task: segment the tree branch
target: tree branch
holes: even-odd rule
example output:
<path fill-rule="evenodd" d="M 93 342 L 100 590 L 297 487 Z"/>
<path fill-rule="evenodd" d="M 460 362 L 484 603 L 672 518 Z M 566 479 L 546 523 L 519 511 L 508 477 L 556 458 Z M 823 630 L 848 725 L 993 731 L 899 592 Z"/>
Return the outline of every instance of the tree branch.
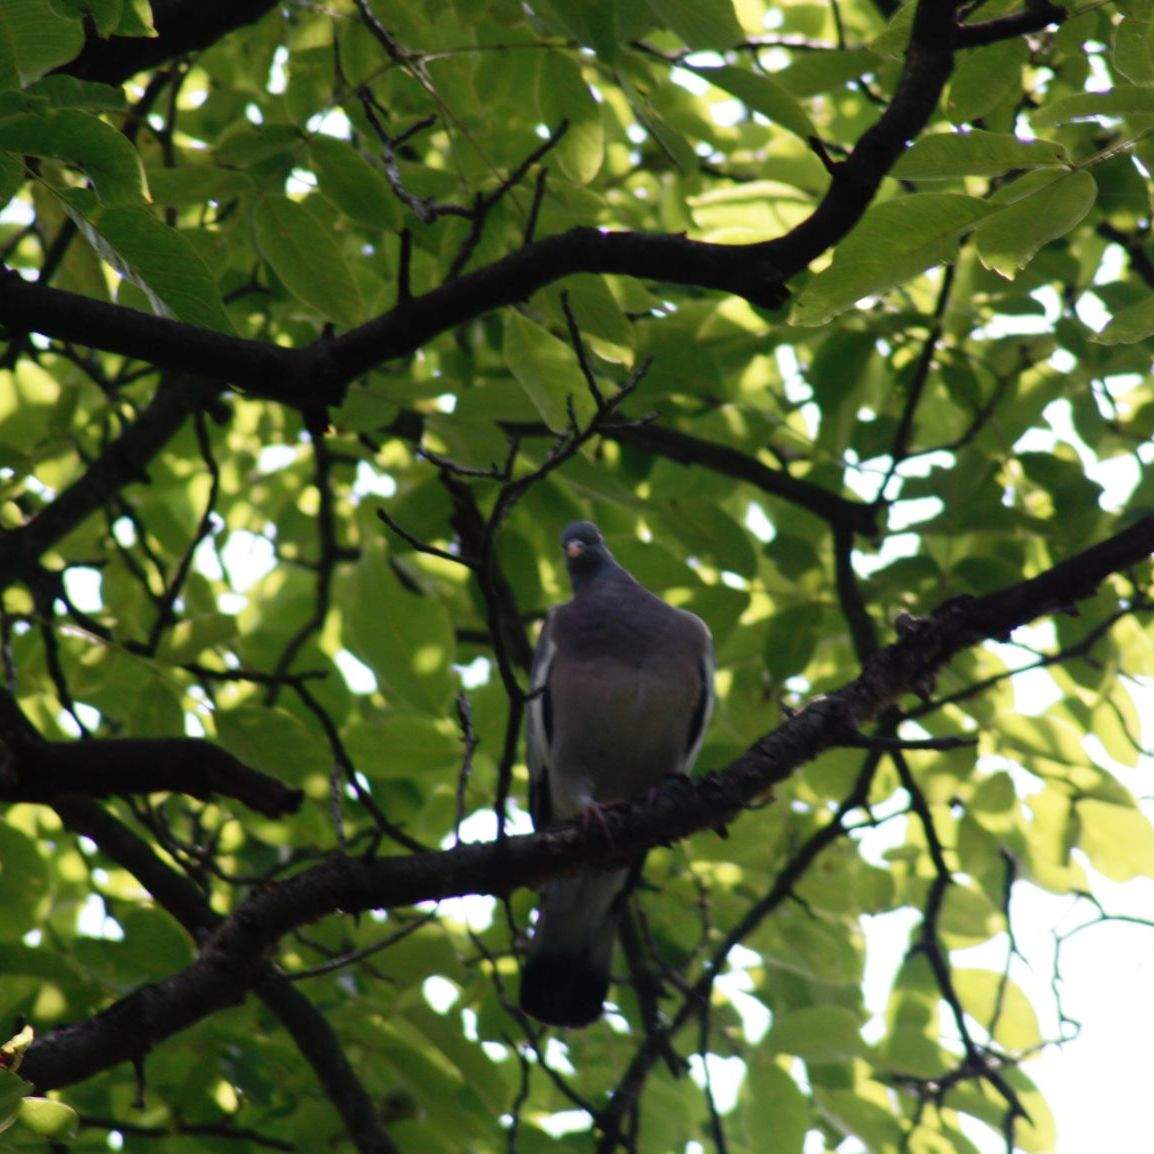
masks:
<path fill-rule="evenodd" d="M 844 525 L 854 533 L 872 538 L 878 534 L 878 508 L 837 494 L 811 482 L 765 464 L 755 456 L 737 449 L 654 423 L 604 424 L 597 434 L 608 440 L 629 445 L 687 466 L 696 465 L 749 484 L 766 494 L 789 502 L 834 525 Z M 418 444 L 423 437 L 424 415 L 414 410 L 403 410 L 387 432 Z M 501 422 L 501 427 L 516 437 L 555 437 L 543 422 Z"/>
<path fill-rule="evenodd" d="M 157 35 L 153 37 L 114 37 L 103 39 L 91 29 L 81 54 L 58 70 L 82 79 L 117 85 L 139 72 L 188 53 L 206 48 L 237 28 L 255 22 L 276 6 L 275 0 L 152 0 L 151 7 Z"/>
<path fill-rule="evenodd" d="M 353 1069 L 328 1019 L 270 963 L 262 959 L 257 967 L 252 989 L 288 1030 L 344 1122 L 350 1137 L 360 1154 L 396 1154 L 396 1148 L 382 1126 L 373 1102 Z M 156 901 L 198 942 L 223 920 L 209 905 L 208 899 L 190 879 L 161 860 L 152 848 L 121 822 L 91 801 L 72 797 L 54 806 L 67 828 L 94 841 L 102 852 L 134 876 Z M 124 1021 L 123 1028 L 135 1037 L 140 1055 L 150 1047 L 149 1018 Z"/>
<path fill-rule="evenodd" d="M 50 743 L 34 733 L 7 690 L 0 689 L 0 748 L 4 757 L 0 775 L 0 802 L 30 802 L 51 803 L 65 794 L 94 798 L 168 791 L 202 799 L 218 796 L 234 798 L 255 811 L 273 818 L 297 811 L 303 799 L 303 793 L 245 765 L 221 747 L 194 738 L 104 739 Z"/>
<path fill-rule="evenodd" d="M 960 49 L 980 47 L 1042 30 L 1051 25 L 1060 25 L 1071 15 L 1070 10 L 1045 0 L 1027 0 L 1024 11 L 976 24 L 963 24 L 958 28 L 955 39 L 955 46 Z"/>
<path fill-rule="evenodd" d="M 13 331 L 28 331 L 142 359 L 163 368 L 189 371 L 301 409 L 337 404 L 348 384 L 373 367 L 415 351 L 434 337 L 489 311 L 522 301 L 541 288 L 576 273 L 612 273 L 733 293 L 763 308 L 778 308 L 786 299 L 784 284 L 849 232 L 865 212 L 885 175 L 931 116 L 953 67 L 957 0 L 922 0 L 915 15 L 905 66 L 892 100 L 877 122 L 863 134 L 847 158 L 835 166 L 829 189 L 808 219 L 778 239 L 747 245 L 710 244 L 678 235 L 613 232 L 582 226 L 525 246 L 482 269 L 444 283 L 422 296 L 400 301 L 392 310 L 338 337 L 295 350 L 209 331 L 26 281 L 14 273 L 0 278 L 0 322 Z"/>
<path fill-rule="evenodd" d="M 509 837 L 498 843 L 459 846 L 446 851 L 372 860 L 335 857 L 253 895 L 205 941 L 200 957 L 184 971 L 137 990 L 88 1021 L 64 1027 L 38 1040 L 29 1051 L 21 1072 L 42 1089 L 66 1085 L 141 1053 L 142 1035 L 151 1045 L 175 1034 L 223 1006 L 238 1002 L 259 974 L 265 956 L 288 931 L 338 911 L 352 913 L 470 894 L 504 894 L 588 866 L 621 867 L 640 851 L 728 821 L 798 768 L 870 721 L 905 694 L 925 685 L 955 654 L 986 639 L 1003 637 L 1019 626 L 1090 595 L 1106 577 L 1144 562 L 1154 550 L 1153 514 L 1036 577 L 981 598 L 952 598 L 925 619 L 902 618 L 900 640 L 870 657 L 857 680 L 809 704 L 755 744 L 726 769 L 695 781 L 671 780 L 653 799 L 609 809 L 604 829 L 576 822 L 529 836 Z"/>

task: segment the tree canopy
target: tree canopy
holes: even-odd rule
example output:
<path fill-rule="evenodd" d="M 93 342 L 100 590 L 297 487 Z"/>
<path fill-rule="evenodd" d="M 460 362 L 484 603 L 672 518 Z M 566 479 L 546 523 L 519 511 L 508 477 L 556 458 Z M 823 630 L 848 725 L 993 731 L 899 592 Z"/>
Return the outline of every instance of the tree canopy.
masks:
<path fill-rule="evenodd" d="M 1154 832 L 1125 781 L 1143 753 L 1139 702 L 1154 678 L 1151 607 L 1154 272 L 1149 174 L 1154 165 L 1154 2 L 1014 0 L 332 0 L 5 0 L 0 6 L 0 515 L 0 802 L 0 1040 L 0 1143 L 21 1151 L 580 1151 L 934 1154 L 1053 1149 L 1053 1115 L 1030 1078 L 1030 1059 L 1059 1037 L 1015 981 L 1014 902 L 1031 888 L 1079 896 L 1095 878 L 1154 877 Z M 596 519 L 618 559 L 654 592 L 706 619 L 717 643 L 717 706 L 695 777 L 587 823 L 530 833 L 521 734 L 536 625 L 568 592 L 558 532 L 578 518 Z M 518 968 L 538 883 L 578 865 L 619 865 L 652 848 L 621 928 L 611 1012 L 587 1031 L 549 1032 L 515 1011 Z M 863 993 L 869 915 L 916 914 L 884 1014 L 871 1017 Z M 990 941 L 1003 946 L 1004 966 L 974 969 L 956 951 Z"/>

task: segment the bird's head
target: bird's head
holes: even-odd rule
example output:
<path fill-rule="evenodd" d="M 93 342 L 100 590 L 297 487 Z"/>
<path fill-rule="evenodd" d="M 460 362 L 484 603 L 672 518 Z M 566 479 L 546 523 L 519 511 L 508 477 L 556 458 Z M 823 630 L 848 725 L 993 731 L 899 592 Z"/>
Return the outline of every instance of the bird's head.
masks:
<path fill-rule="evenodd" d="M 581 521 L 570 524 L 562 533 L 561 542 L 571 580 L 575 589 L 611 568 L 617 567 L 598 527 L 591 522 Z"/>

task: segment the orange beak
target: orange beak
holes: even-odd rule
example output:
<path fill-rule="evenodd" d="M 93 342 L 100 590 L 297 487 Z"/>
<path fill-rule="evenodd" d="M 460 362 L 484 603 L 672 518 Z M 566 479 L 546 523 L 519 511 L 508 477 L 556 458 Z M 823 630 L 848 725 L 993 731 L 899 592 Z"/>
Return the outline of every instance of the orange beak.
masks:
<path fill-rule="evenodd" d="M 579 556 L 584 552 L 586 547 L 584 543 L 578 540 L 571 540 L 565 546 L 565 552 L 569 558 L 575 558 Z"/>

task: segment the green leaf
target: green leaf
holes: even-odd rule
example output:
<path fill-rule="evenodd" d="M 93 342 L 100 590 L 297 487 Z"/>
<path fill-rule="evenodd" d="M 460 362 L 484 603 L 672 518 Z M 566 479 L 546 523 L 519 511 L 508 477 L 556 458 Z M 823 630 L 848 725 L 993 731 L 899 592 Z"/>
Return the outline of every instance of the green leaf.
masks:
<path fill-rule="evenodd" d="M 697 168 L 698 160 L 691 144 L 654 105 L 650 99 L 630 83 L 624 75 L 619 78 L 619 82 L 637 119 L 655 143 L 682 174 L 689 174 Z"/>
<path fill-rule="evenodd" d="M 50 883 L 48 864 L 41 855 L 32 839 L 12 826 L 0 825 L 0 860 L 5 864 L 0 873 L 0 906 L 5 912 L 5 917 L 0 922 L 0 940 L 18 940 L 38 920 L 37 915 Z"/>
<path fill-rule="evenodd" d="M 774 123 L 805 140 L 817 135 L 816 128 L 797 98 L 779 82 L 766 75 L 730 65 L 695 68 L 698 75 L 742 101 L 750 110 L 761 114 Z"/>
<path fill-rule="evenodd" d="M 770 1051 L 791 1054 L 806 1061 L 823 1063 L 845 1061 L 868 1055 L 868 1047 L 860 1035 L 861 1023 L 857 1015 L 844 1007 L 833 1005 L 813 1005 L 789 1011 L 776 1019 L 766 1040 L 766 1046 Z"/>
<path fill-rule="evenodd" d="M 350 596 L 342 601 L 349 648 L 372 669 L 379 681 L 400 702 L 437 717 L 444 715 L 456 685 L 451 666 L 455 656 L 455 640 L 449 611 L 430 593 L 416 594 L 405 587 L 396 576 L 383 543 L 378 539 L 367 543 L 353 573 Z"/>
<path fill-rule="evenodd" d="M 1154 334 L 1154 295 L 1136 302 L 1118 311 L 1101 332 L 1091 335 L 1091 340 L 1104 345 L 1120 345 L 1137 343 L 1145 340 Z"/>
<path fill-rule="evenodd" d="M 922 137 L 899 160 L 891 171 L 893 178 L 914 180 L 947 179 L 970 175 L 981 176 L 995 176 L 1012 169 L 1052 166 L 1066 161 L 1065 151 L 1060 145 L 1043 140 L 1023 141 L 1012 135 L 974 130 L 966 133 L 937 133 Z"/>
<path fill-rule="evenodd" d="M 604 160 L 605 138 L 600 109 L 593 97 L 578 65 L 566 55 L 559 52 L 550 52 L 545 57 L 537 76 L 537 102 L 544 123 L 554 130 L 563 120 L 568 122 L 567 131 L 553 152 L 563 173 L 576 183 L 587 184 L 597 176 Z"/>
<path fill-rule="evenodd" d="M 1030 1049 L 1040 1045 L 1043 1039 L 1034 1008 L 1020 987 L 1001 973 L 987 970 L 955 968 L 953 972 L 955 987 L 964 1009 L 1003 1046 L 1012 1051 Z"/>
<path fill-rule="evenodd" d="M 817 602 L 782 607 L 771 616 L 766 626 L 764 637 L 764 653 L 767 672 L 779 681 L 803 672 L 815 650 L 819 636 L 818 626 L 825 616 L 823 606 Z"/>
<path fill-rule="evenodd" d="M 123 112 L 126 102 L 123 89 L 106 84 L 78 79 L 72 76 L 58 73 L 46 76 L 25 88 L 25 95 L 31 97 L 44 97 L 53 108 L 72 108 L 93 111 Z"/>
<path fill-rule="evenodd" d="M 440 772 L 459 765 L 462 749 L 459 735 L 443 721 L 428 716 L 399 713 L 380 721 L 354 723 L 344 734 L 346 748 L 361 772 L 374 779 L 407 779 Z"/>
<path fill-rule="evenodd" d="M 166 913 L 154 908 L 138 908 L 119 919 L 124 935 L 120 948 L 119 968 L 131 968 L 143 978 L 176 971 L 188 965 L 194 959 L 194 951 L 187 933 Z"/>
<path fill-rule="evenodd" d="M 80 167 L 90 179 L 101 202 L 109 206 L 137 204 L 148 199 L 143 167 L 136 149 L 122 134 L 97 117 L 78 110 L 62 109 L 36 113 L 17 113 L 0 117 L 0 148 L 40 157 L 55 158 Z"/>
<path fill-rule="evenodd" d="M 550 13 L 583 44 L 593 48 L 601 59 L 610 62 L 616 59 L 619 53 L 615 15 L 615 4 L 610 0 L 540 0 L 540 7 Z"/>
<path fill-rule="evenodd" d="M 309 147 L 321 194 L 339 210 L 358 222 L 374 228 L 389 228 L 397 225 L 396 199 L 384 174 L 369 164 L 349 142 L 325 135 L 313 137 Z"/>
<path fill-rule="evenodd" d="M 120 19 L 115 29 L 115 34 L 124 37 L 156 37 L 157 33 L 149 0 L 122 0 L 123 7 Z"/>
<path fill-rule="evenodd" d="M 123 0 L 49 0 L 55 8 L 78 18 L 90 18 L 99 36 L 105 38 L 116 32 L 123 15 Z"/>
<path fill-rule="evenodd" d="M 127 207 L 93 213 L 86 217 L 74 216 L 97 253 L 144 292 L 156 313 L 226 333 L 233 333 L 234 329 L 220 296 L 214 276 L 186 236 L 163 223 L 146 207 Z"/>
<path fill-rule="evenodd" d="M 72 1108 L 61 1102 L 42 1097 L 30 1096 L 22 1100 L 17 1115 L 18 1121 L 25 1127 L 41 1137 L 57 1141 L 69 1139 L 75 1137 L 79 1128 L 78 1116 Z"/>
<path fill-rule="evenodd" d="M 215 716 L 217 738 L 221 745 L 246 765 L 270 774 L 291 785 L 302 785 L 311 774 L 328 774 L 332 760 L 325 743 L 295 716 L 280 708 L 247 705 L 227 710 L 218 710 Z"/>
<path fill-rule="evenodd" d="M 0 6 L 0 41 L 8 44 L 21 82 L 27 84 L 73 59 L 83 47 L 84 35 L 80 21 L 61 16 L 49 0 L 5 0 Z"/>
<path fill-rule="evenodd" d="M 572 349 L 545 329 L 512 310 L 505 316 L 504 360 L 550 429 L 559 433 L 568 427 L 570 401 L 580 423 L 586 421 L 594 412 L 594 404 Z"/>
<path fill-rule="evenodd" d="M 1096 869 L 1112 880 L 1122 882 L 1137 877 L 1154 875 L 1154 829 L 1146 816 L 1135 807 L 1116 805 L 1092 799 L 1082 799 L 1077 802 L 1076 809 L 1079 820 L 1079 843 Z"/>
<path fill-rule="evenodd" d="M 1088 171 L 1080 170 L 1064 175 L 1054 175 L 1047 172 L 1030 174 L 1017 183 L 1025 188 L 1032 175 L 1041 186 L 984 221 L 976 230 L 974 239 L 983 265 L 1010 280 L 1030 262 L 1043 245 L 1067 233 L 1085 217 L 1097 198 L 1097 185 Z"/>
<path fill-rule="evenodd" d="M 126 711 L 125 727 L 128 734 L 143 737 L 184 736 L 184 714 L 178 691 L 166 680 L 158 676 L 149 678 L 133 696 Z"/>
<path fill-rule="evenodd" d="M 1022 70 L 1028 63 L 1030 50 L 1024 38 L 1015 37 L 962 54 L 958 65 L 950 81 L 947 109 L 950 120 L 956 124 L 971 122 L 984 116 L 1020 90 Z"/>
<path fill-rule="evenodd" d="M 1149 9 L 1139 14 L 1127 14 L 1115 28 L 1113 53 L 1116 70 L 1137 85 L 1144 86 L 1154 85 L 1154 17 Z"/>
<path fill-rule="evenodd" d="M 1116 118 L 1134 115 L 1154 115 L 1154 89 L 1132 86 L 1119 85 L 1102 91 L 1083 92 L 1060 98 L 1042 105 L 1031 113 L 1031 121 L 1036 127 L 1041 127 L 1100 116 Z"/>
<path fill-rule="evenodd" d="M 850 932 L 843 924 L 818 917 L 798 916 L 783 911 L 783 917 L 771 919 L 756 937 L 756 946 L 768 965 L 830 985 L 849 986 L 861 980 L 862 958 L 850 940 Z"/>
<path fill-rule="evenodd" d="M 732 0 L 645 0 L 655 17 L 666 27 L 673 31 L 690 49 L 725 49 L 743 40 L 745 35 L 736 17 Z"/>
<path fill-rule="evenodd" d="M 773 79 L 796 97 L 806 97 L 839 90 L 865 73 L 874 71 L 880 63 L 877 56 L 867 48 L 850 49 L 796 54 L 787 68 L 774 73 Z"/>
<path fill-rule="evenodd" d="M 6 205 L 19 190 L 25 179 L 24 165 L 20 156 L 16 154 L 0 152 L 0 208 Z"/>
<path fill-rule="evenodd" d="M 891 1112 L 875 1101 L 871 1101 L 856 1090 L 839 1090 L 820 1088 L 815 1091 L 815 1101 L 821 1114 L 835 1127 L 848 1137 L 857 1138 L 868 1151 L 880 1154 L 895 1154 L 901 1147 L 904 1136 L 903 1129 Z"/>
<path fill-rule="evenodd" d="M 31 1084 L 9 1069 L 0 1066 L 0 1133 L 15 1116 L 22 1100 L 34 1088 Z"/>
<path fill-rule="evenodd" d="M 769 1154 L 801 1154 L 811 1120 L 810 1102 L 793 1080 L 777 1063 L 761 1050 L 757 1048 L 747 1062 L 746 1078 L 741 1091 L 740 1110 L 749 1148 Z"/>
<path fill-rule="evenodd" d="M 1042 757 L 1065 766 L 1076 767 L 1084 765 L 1088 760 L 1082 740 L 1082 733 L 1065 719 L 1042 716 L 1038 717 L 1010 714 L 999 720 L 998 731 L 1000 744 L 1025 755 Z"/>
<path fill-rule="evenodd" d="M 873 206 L 849 236 L 836 248 L 832 264 L 810 281 L 795 302 L 790 322 L 807 326 L 821 325 L 855 304 L 862 297 L 878 295 L 935 264 L 952 258 L 959 236 L 969 230 L 991 211 L 985 202 L 958 194 L 922 193 L 902 197 Z"/>
<path fill-rule="evenodd" d="M 237 632 L 236 618 L 220 613 L 190 614 L 181 620 L 165 635 L 157 655 L 157 659 L 174 665 L 195 660 L 204 650 L 218 645 L 232 638 Z"/>
<path fill-rule="evenodd" d="M 262 255 L 291 293 L 301 301 L 337 323 L 350 326 L 357 324 L 363 317 L 363 306 L 357 281 L 333 237 L 305 205 L 283 196 L 266 196 L 254 207 L 253 216 L 257 244 Z"/>

